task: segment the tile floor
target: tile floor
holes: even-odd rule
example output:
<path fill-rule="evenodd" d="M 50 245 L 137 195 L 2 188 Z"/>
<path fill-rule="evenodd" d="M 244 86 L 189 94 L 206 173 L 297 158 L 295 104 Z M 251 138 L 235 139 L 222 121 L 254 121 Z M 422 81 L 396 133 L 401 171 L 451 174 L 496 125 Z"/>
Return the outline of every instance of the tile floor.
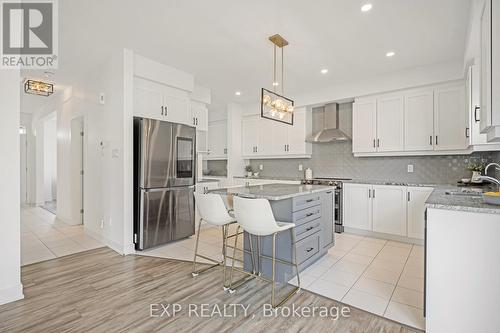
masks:
<path fill-rule="evenodd" d="M 104 246 L 103 244 L 91 237 L 85 234 L 83 225 L 71 226 L 64 223 L 56 218 L 55 215 L 46 210 L 39 207 L 23 207 L 21 210 L 21 265 L 26 265 L 59 257 Z"/>
<path fill-rule="evenodd" d="M 425 320 L 423 316 L 423 247 L 415 245 L 366 237 L 344 233 L 336 235 L 336 245 L 329 250 L 328 254 L 305 270 L 300 273 L 302 288 L 364 310 L 419 329 L 425 329 Z M 193 259 L 195 236 L 186 239 L 153 249 L 141 252 L 136 254 L 192 261 Z M 209 226 L 204 226 L 200 235 L 200 252 L 220 260 L 222 256 L 221 252 L 222 240 L 220 229 Z M 296 284 L 296 280 L 292 279 L 289 283 Z"/>
<path fill-rule="evenodd" d="M 327 255 L 301 273 L 301 284 L 302 288 L 413 327 L 425 330 L 425 321 L 423 314 L 424 255 L 422 246 L 378 239 L 343 233 L 336 235 L 336 245 L 330 249 Z M 295 278 L 291 283 L 296 284 Z"/>

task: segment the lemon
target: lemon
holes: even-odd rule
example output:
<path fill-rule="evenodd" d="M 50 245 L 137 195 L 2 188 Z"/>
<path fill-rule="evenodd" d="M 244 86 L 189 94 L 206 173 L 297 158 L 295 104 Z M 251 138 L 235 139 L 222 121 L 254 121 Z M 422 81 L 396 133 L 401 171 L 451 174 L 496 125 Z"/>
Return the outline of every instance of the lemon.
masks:
<path fill-rule="evenodd" d="M 500 192 L 488 192 L 484 193 L 485 195 L 490 196 L 500 196 Z"/>

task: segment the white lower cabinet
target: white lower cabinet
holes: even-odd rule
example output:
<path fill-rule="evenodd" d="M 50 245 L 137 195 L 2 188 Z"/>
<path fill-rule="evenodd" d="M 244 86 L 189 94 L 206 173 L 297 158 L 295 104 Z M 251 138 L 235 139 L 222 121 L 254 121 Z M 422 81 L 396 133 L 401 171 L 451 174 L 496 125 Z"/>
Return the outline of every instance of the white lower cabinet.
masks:
<path fill-rule="evenodd" d="M 433 188 L 423 187 L 407 187 L 407 236 L 411 238 L 424 239 L 425 211 L 425 202 L 433 191 Z"/>
<path fill-rule="evenodd" d="M 344 226 L 357 229 L 368 230 L 372 230 L 372 204 L 371 193 L 372 187 L 371 185 L 355 184 L 344 184 L 343 190 L 344 198 Z"/>
<path fill-rule="evenodd" d="M 344 198 L 343 204 L 344 212 L 344 226 L 349 228 L 417 239 L 423 239 L 424 229 L 425 202 L 433 190 L 432 188 L 424 187 L 414 187 L 379 185 L 357 184 L 344 184 L 343 192 Z"/>
<path fill-rule="evenodd" d="M 373 200 L 373 231 L 378 232 L 402 236 L 406 236 L 406 188 L 402 186 L 377 186 L 372 186 L 372 191 L 371 196 Z"/>

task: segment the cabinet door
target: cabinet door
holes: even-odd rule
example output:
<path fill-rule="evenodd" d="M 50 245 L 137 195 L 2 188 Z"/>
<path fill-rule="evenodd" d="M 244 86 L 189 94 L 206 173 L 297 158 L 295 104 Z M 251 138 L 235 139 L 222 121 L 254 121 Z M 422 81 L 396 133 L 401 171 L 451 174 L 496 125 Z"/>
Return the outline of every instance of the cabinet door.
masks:
<path fill-rule="evenodd" d="M 381 152 L 396 151 L 403 151 L 404 144 L 403 139 L 403 129 L 404 125 L 403 116 L 403 96 L 392 96 L 390 97 L 384 97 L 377 99 L 377 145 L 377 151 Z"/>
<path fill-rule="evenodd" d="M 468 73 L 468 78 L 467 93 L 468 97 L 467 102 L 467 109 L 470 114 L 469 120 L 470 126 L 470 143 L 473 145 L 483 144 L 487 144 L 487 134 L 481 134 L 480 125 L 481 114 L 480 113 L 480 93 L 481 95 L 480 86 L 480 66 L 476 64 L 470 67 Z"/>
<path fill-rule="evenodd" d="M 208 128 L 208 154 L 207 159 L 218 159 L 225 158 L 226 154 L 226 144 L 227 140 L 226 135 L 227 131 L 226 126 L 226 121 L 217 121 L 215 122 L 209 123 Z"/>
<path fill-rule="evenodd" d="M 492 65 L 492 48 L 491 43 L 492 39 L 491 30 L 492 26 L 491 21 L 491 1 L 489 0 L 484 2 L 485 4 L 481 16 L 481 89 L 480 87 L 481 95 L 481 110 L 480 129 L 482 133 L 486 133 L 492 126 L 492 104 L 491 106 L 492 98 Z"/>
<path fill-rule="evenodd" d="M 193 124 L 189 121 L 190 115 L 190 105 L 188 96 L 187 92 L 177 89 L 165 86 L 163 88 L 163 99 L 164 113 L 165 115 L 164 120 L 171 122 L 189 125 Z"/>
<path fill-rule="evenodd" d="M 191 115 L 190 119 L 191 125 L 196 127 L 198 131 L 199 130 L 205 130 L 205 132 L 208 128 L 208 111 L 205 105 L 201 103 L 195 102 L 191 102 Z"/>
<path fill-rule="evenodd" d="M 376 100 L 369 100 L 367 101 L 356 101 L 353 105 L 353 152 L 364 153 L 376 151 Z"/>
<path fill-rule="evenodd" d="M 287 147 L 287 154 L 303 155 L 307 154 L 307 143 L 305 142 L 306 136 L 306 110 L 296 110 L 294 114 L 294 126 L 287 126 L 287 140 L 288 138 Z"/>
<path fill-rule="evenodd" d="M 278 122 L 274 122 L 272 129 L 272 139 L 270 143 L 272 146 L 272 155 L 277 156 L 286 155 L 288 150 L 287 148 L 288 140 L 288 131 L 292 126 Z"/>
<path fill-rule="evenodd" d="M 197 129 L 196 134 L 196 148 L 198 153 L 207 153 L 208 151 L 208 144 L 207 131 L 198 131 Z"/>
<path fill-rule="evenodd" d="M 242 156 L 252 156 L 256 154 L 256 148 L 258 144 L 259 126 L 259 118 L 256 116 L 248 116 L 243 118 L 242 123 Z"/>
<path fill-rule="evenodd" d="M 322 209 L 321 222 L 322 244 L 323 248 L 331 246 L 334 242 L 334 195 L 333 190 L 324 192 L 322 199 Z"/>
<path fill-rule="evenodd" d="M 406 188 L 402 186 L 378 186 L 373 186 L 372 198 L 373 196 L 373 231 L 376 232 L 391 234 L 395 235 L 406 236 Z"/>
<path fill-rule="evenodd" d="M 417 187 L 407 187 L 407 236 L 413 238 L 419 239 L 423 239 L 424 237 L 425 202 L 432 192 L 434 190 L 431 188 Z"/>
<path fill-rule="evenodd" d="M 163 93 L 162 86 L 151 81 L 145 80 L 146 79 L 134 78 L 134 108 L 133 112 L 134 116 L 162 120 L 164 120 L 163 99 Z"/>
<path fill-rule="evenodd" d="M 269 156 L 273 154 L 273 133 L 275 121 L 261 118 L 259 116 L 258 127 L 258 131 L 256 155 L 263 156 Z"/>
<path fill-rule="evenodd" d="M 371 185 L 353 184 L 344 184 L 343 193 L 344 199 L 343 203 L 344 213 L 344 226 L 352 228 L 367 230 L 372 230 L 372 200 L 370 196 L 372 187 Z"/>
<path fill-rule="evenodd" d="M 404 117 L 405 124 L 404 128 L 405 136 L 405 151 L 420 151 L 433 150 L 434 119 L 433 90 L 425 90 L 423 91 L 416 91 L 405 94 Z"/>
<path fill-rule="evenodd" d="M 464 86 L 458 86 L 456 87 L 442 88 L 434 90 L 434 150 L 450 150 L 465 149 L 468 147 L 466 133 L 466 112 L 465 107 L 466 103 L 465 98 L 465 91 Z"/>

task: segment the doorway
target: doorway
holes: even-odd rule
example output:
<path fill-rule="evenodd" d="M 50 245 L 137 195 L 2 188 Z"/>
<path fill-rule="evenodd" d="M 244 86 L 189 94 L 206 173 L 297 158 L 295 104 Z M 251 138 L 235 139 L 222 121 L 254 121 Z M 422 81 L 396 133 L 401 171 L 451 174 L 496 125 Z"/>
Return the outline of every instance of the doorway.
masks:
<path fill-rule="evenodd" d="M 75 220 L 79 220 L 82 225 L 84 221 L 84 118 L 83 117 L 78 117 L 71 120 L 71 173 L 72 189 L 74 194 L 73 199 L 73 206 L 77 208 L 74 211 L 76 216 L 74 218 Z"/>
<path fill-rule="evenodd" d="M 43 125 L 44 129 L 43 130 L 43 202 L 41 207 L 55 215 L 57 215 L 57 117 L 54 112 L 54 115 L 46 120 Z"/>

